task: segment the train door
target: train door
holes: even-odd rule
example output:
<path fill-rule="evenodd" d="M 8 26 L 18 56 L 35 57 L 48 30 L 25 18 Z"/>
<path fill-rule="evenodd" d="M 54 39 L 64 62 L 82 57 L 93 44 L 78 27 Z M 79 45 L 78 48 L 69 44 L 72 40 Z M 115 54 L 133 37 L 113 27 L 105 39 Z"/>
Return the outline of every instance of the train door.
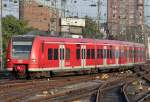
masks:
<path fill-rule="evenodd" d="M 64 63 L 64 56 L 65 48 L 64 44 L 61 44 L 59 47 L 59 58 L 60 56 L 59 61 L 59 68 L 64 69 L 65 68 Z"/>
<path fill-rule="evenodd" d="M 119 64 L 125 64 L 123 63 L 124 61 L 124 47 L 122 46 L 120 46 L 119 51 Z"/>
<path fill-rule="evenodd" d="M 96 64 L 95 59 L 95 45 L 91 44 L 92 45 L 86 45 L 86 66 L 90 67 L 91 68 L 95 67 Z"/>
<path fill-rule="evenodd" d="M 81 56 L 82 58 L 81 53 L 81 44 L 75 44 L 74 51 L 74 56 L 73 63 L 75 68 L 81 68 Z"/>
<path fill-rule="evenodd" d="M 101 45 L 97 45 L 96 49 L 97 49 L 96 53 L 97 51 L 96 59 L 97 57 L 96 61 L 97 59 L 96 63 L 97 61 L 96 65 L 100 66 L 103 65 L 103 60 L 104 56 L 103 52 L 104 54 L 103 46 Z"/>
<path fill-rule="evenodd" d="M 128 54 L 127 46 L 124 46 L 124 54 L 123 59 L 124 59 L 123 63 L 126 64 L 127 64 L 127 60 L 128 58 L 127 54 Z"/>
<path fill-rule="evenodd" d="M 81 57 L 82 55 L 81 64 L 82 68 L 84 68 L 86 65 L 86 45 L 81 45 L 82 53 Z"/>
<path fill-rule="evenodd" d="M 137 47 L 135 47 L 134 50 L 134 63 L 137 63 Z"/>
<path fill-rule="evenodd" d="M 44 62 L 43 65 L 43 70 L 45 67 L 46 70 L 57 69 L 59 66 L 59 61 L 58 54 L 59 50 L 58 52 L 59 44 L 48 43 L 44 43 L 44 55 L 43 59 L 44 57 L 43 62 Z"/>
<path fill-rule="evenodd" d="M 119 46 L 116 46 L 115 51 L 116 61 L 116 65 L 120 64 L 119 63 Z"/>
<path fill-rule="evenodd" d="M 107 64 L 109 65 L 117 63 L 116 62 L 115 57 L 115 52 L 114 54 L 115 48 L 116 47 L 108 45 L 107 48 Z"/>
<path fill-rule="evenodd" d="M 103 52 L 104 55 L 103 60 L 103 65 L 106 66 L 107 66 L 107 46 L 106 45 L 102 48 L 104 49 Z"/>
<path fill-rule="evenodd" d="M 65 44 L 65 55 L 64 53 L 65 57 L 64 59 L 65 63 L 64 61 L 65 67 L 66 68 L 77 68 L 78 66 L 78 69 L 81 65 L 81 56 L 80 52 L 81 54 L 82 45 L 78 44 Z M 84 49 L 84 46 L 83 47 Z"/>

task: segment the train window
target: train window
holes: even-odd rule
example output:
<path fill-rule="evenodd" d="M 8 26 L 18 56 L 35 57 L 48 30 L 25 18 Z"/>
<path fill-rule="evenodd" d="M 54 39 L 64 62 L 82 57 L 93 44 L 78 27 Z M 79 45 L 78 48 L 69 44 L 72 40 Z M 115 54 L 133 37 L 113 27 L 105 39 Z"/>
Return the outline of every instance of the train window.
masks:
<path fill-rule="evenodd" d="M 54 60 L 58 60 L 58 49 L 54 49 Z"/>
<path fill-rule="evenodd" d="M 107 49 L 107 58 L 111 57 L 110 56 L 110 51 L 111 50 Z"/>
<path fill-rule="evenodd" d="M 62 58 L 64 61 L 64 47 L 62 50 Z"/>
<path fill-rule="evenodd" d="M 64 49 L 60 48 L 60 60 L 63 60 L 64 58 Z"/>
<path fill-rule="evenodd" d="M 119 58 L 119 50 L 117 48 L 116 53 L 116 58 Z"/>
<path fill-rule="evenodd" d="M 70 60 L 70 49 L 67 48 L 66 51 L 66 60 Z"/>
<path fill-rule="evenodd" d="M 53 54 L 53 49 L 49 48 L 51 49 L 48 49 L 48 60 L 52 60 Z"/>
<path fill-rule="evenodd" d="M 90 59 L 90 49 L 87 49 L 87 59 Z"/>
<path fill-rule="evenodd" d="M 83 48 L 82 51 L 82 59 L 84 59 L 85 53 Z"/>
<path fill-rule="evenodd" d="M 104 58 L 107 58 L 107 51 L 108 50 L 104 49 Z"/>
<path fill-rule="evenodd" d="M 109 54 L 111 60 L 113 57 L 113 49 L 108 50 L 111 52 L 109 53 L 110 55 Z"/>
<path fill-rule="evenodd" d="M 134 50 L 132 50 L 132 58 L 134 58 Z"/>
<path fill-rule="evenodd" d="M 132 58 L 132 50 L 130 48 L 129 53 L 129 58 Z"/>
<path fill-rule="evenodd" d="M 62 60 L 62 49 L 60 47 L 60 60 Z"/>
<path fill-rule="evenodd" d="M 86 50 L 84 48 L 84 60 L 86 57 Z"/>
<path fill-rule="evenodd" d="M 94 59 L 95 59 L 95 50 L 93 49 L 91 49 L 91 58 Z"/>
<path fill-rule="evenodd" d="M 80 49 L 76 49 L 76 59 L 80 59 Z"/>
<path fill-rule="evenodd" d="M 103 58 L 103 49 L 98 49 L 97 52 L 97 58 Z"/>

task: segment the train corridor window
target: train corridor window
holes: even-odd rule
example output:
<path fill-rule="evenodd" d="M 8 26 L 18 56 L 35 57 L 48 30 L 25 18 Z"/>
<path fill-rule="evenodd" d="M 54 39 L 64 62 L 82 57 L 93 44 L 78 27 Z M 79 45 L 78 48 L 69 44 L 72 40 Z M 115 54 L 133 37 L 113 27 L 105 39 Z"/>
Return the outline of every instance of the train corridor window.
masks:
<path fill-rule="evenodd" d="M 95 59 L 95 50 L 93 49 L 91 49 L 91 58 L 94 59 Z"/>
<path fill-rule="evenodd" d="M 52 60 L 53 54 L 53 49 L 49 48 L 51 49 L 48 49 L 48 60 Z"/>
<path fill-rule="evenodd" d="M 88 50 L 87 48 L 87 59 L 90 59 L 90 53 L 91 53 L 89 48 Z"/>
<path fill-rule="evenodd" d="M 54 49 L 54 60 L 58 60 L 58 49 Z"/>
<path fill-rule="evenodd" d="M 67 48 L 66 51 L 66 60 L 70 60 L 70 49 Z"/>
<path fill-rule="evenodd" d="M 80 49 L 76 49 L 76 59 L 80 59 Z"/>

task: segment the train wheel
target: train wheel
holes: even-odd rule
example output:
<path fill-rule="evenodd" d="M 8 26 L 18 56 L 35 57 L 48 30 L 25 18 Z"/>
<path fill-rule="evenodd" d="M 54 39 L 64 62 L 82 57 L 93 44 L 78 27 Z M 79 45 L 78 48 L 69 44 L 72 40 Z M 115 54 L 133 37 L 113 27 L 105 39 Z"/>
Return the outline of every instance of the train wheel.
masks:
<path fill-rule="evenodd" d="M 49 77 L 53 77 L 54 74 L 51 70 L 49 73 Z"/>
<path fill-rule="evenodd" d="M 30 73 L 27 67 L 25 70 L 25 79 L 29 80 L 30 79 L 31 79 Z"/>
<path fill-rule="evenodd" d="M 13 67 L 12 76 L 11 78 L 14 79 L 19 79 L 19 76 L 17 70 L 14 68 Z"/>

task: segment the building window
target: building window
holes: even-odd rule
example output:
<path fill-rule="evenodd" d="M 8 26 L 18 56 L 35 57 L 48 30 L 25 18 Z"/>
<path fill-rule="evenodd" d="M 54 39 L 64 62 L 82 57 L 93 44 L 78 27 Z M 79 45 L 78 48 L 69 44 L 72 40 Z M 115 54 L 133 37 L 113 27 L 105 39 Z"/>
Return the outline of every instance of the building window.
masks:
<path fill-rule="evenodd" d="M 49 48 L 51 49 L 48 49 L 48 60 L 52 60 L 53 54 L 53 49 Z"/>
<path fill-rule="evenodd" d="M 7 7 L 7 4 L 5 4 L 2 6 Z"/>
<path fill-rule="evenodd" d="M 58 49 L 54 49 L 54 60 L 58 60 Z"/>
<path fill-rule="evenodd" d="M 14 3 L 18 3 L 17 0 L 14 0 Z"/>
<path fill-rule="evenodd" d="M 70 60 L 70 49 L 67 48 L 66 51 L 66 60 Z"/>

